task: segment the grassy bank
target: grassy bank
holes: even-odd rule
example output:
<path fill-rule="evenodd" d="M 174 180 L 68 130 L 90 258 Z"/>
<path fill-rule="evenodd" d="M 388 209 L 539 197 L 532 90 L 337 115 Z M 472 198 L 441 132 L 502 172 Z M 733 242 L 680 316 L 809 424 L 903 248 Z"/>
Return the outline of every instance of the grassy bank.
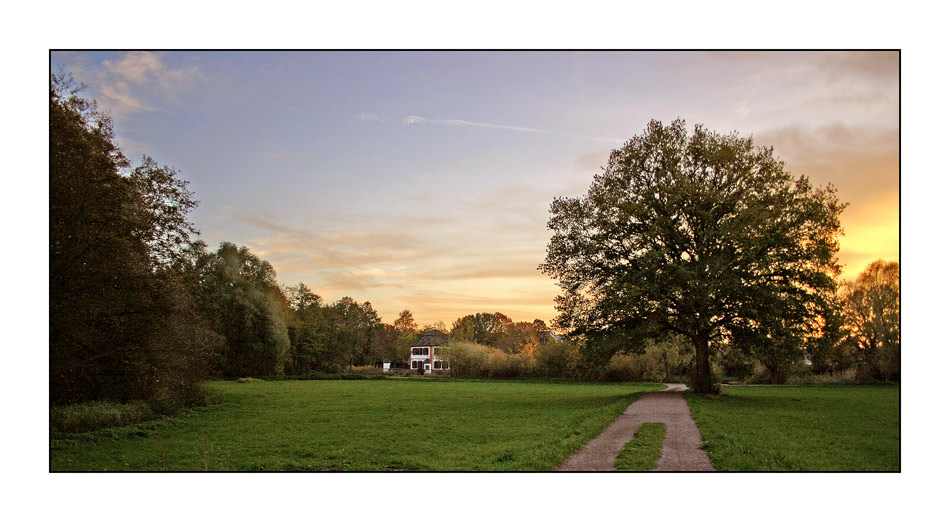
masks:
<path fill-rule="evenodd" d="M 887 386 L 815 386 L 811 387 L 727 387 L 722 395 L 713 398 L 686 393 L 693 417 L 699 427 L 712 463 L 719 470 L 730 471 L 895 471 L 900 469 L 900 445 L 899 388 Z"/>
<path fill-rule="evenodd" d="M 201 413 L 155 424 L 143 430 L 133 427 L 51 441 L 51 470 L 552 470 L 615 419 L 641 393 L 662 387 L 657 385 L 508 382 L 423 381 L 410 379 L 375 381 L 208 382 L 208 390 L 219 397 L 220 403 L 206 407 Z"/>

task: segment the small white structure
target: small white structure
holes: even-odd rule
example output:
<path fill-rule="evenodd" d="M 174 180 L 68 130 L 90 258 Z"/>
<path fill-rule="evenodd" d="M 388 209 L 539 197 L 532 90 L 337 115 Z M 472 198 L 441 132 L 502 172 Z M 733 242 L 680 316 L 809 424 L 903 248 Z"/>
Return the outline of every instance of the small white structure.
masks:
<path fill-rule="evenodd" d="M 448 343 L 448 335 L 438 330 L 430 330 L 425 332 L 420 336 L 419 340 L 410 347 L 410 368 L 413 370 L 423 369 L 425 374 L 429 374 L 434 372 L 441 373 L 450 369 L 449 362 L 443 346 Z"/>
<path fill-rule="evenodd" d="M 391 362 L 387 360 L 382 363 L 383 365 L 383 371 L 385 372 L 390 372 Z"/>

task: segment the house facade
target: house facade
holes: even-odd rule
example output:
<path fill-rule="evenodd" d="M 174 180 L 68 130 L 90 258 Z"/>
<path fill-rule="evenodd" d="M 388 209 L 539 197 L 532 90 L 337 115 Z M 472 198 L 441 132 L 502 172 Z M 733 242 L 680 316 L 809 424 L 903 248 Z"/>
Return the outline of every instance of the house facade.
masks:
<path fill-rule="evenodd" d="M 427 374 L 434 373 L 441 373 L 450 370 L 446 345 L 448 344 L 448 335 L 438 330 L 429 330 L 420 335 L 419 340 L 410 347 L 410 368 L 417 371 L 421 368 Z"/>

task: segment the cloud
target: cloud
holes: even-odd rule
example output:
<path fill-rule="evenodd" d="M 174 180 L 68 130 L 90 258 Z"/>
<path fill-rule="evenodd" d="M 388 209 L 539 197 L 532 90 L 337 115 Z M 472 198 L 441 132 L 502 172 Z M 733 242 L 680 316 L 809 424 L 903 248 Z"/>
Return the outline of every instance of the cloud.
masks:
<path fill-rule="evenodd" d="M 345 229 L 326 227 L 314 231 L 282 225 L 272 214 L 235 214 L 233 218 L 274 234 L 267 236 L 247 239 L 257 254 L 273 262 L 277 269 L 279 264 L 285 271 L 294 272 L 362 268 L 379 263 L 403 261 L 417 258 L 424 254 L 415 238 L 408 234 L 383 228 L 371 231 L 355 228 Z"/>
<path fill-rule="evenodd" d="M 787 162 L 790 171 L 795 175 L 804 174 L 816 185 L 832 183 L 839 189 L 841 198 L 854 204 L 860 204 L 875 200 L 893 192 L 899 185 L 899 131 L 895 129 L 881 129 L 834 124 L 815 128 L 792 126 L 775 129 L 755 135 L 756 145 L 774 146 L 776 155 Z"/>
<path fill-rule="evenodd" d="M 432 119 L 414 115 L 410 115 L 402 120 L 403 125 L 430 124 L 452 126 L 474 127 L 505 130 L 552 135 L 590 140 L 608 143 L 615 143 L 622 144 L 625 140 L 614 138 L 599 137 L 552 131 L 528 127 L 514 126 L 498 124 L 477 122 L 455 119 Z"/>
<path fill-rule="evenodd" d="M 99 105 L 117 119 L 123 119 L 138 113 L 162 110 L 165 105 L 181 103 L 184 94 L 204 83 L 208 79 L 199 66 L 177 67 L 169 67 L 164 61 L 164 53 L 134 51 L 125 53 L 115 60 L 105 60 L 99 65 L 90 65 L 84 56 L 78 56 L 72 67 L 78 78 L 90 86 Z"/>
<path fill-rule="evenodd" d="M 835 79 L 853 79 L 857 77 L 885 82 L 896 85 L 899 79 L 899 53 L 895 51 L 868 51 L 866 52 L 843 52 L 823 53 L 820 67 L 831 77 Z"/>
<path fill-rule="evenodd" d="M 357 118 L 364 121 L 384 121 L 377 113 L 371 113 L 365 112 L 357 115 Z"/>
<path fill-rule="evenodd" d="M 602 167 L 606 167 L 612 151 L 611 149 L 600 149 L 583 154 L 576 159 L 574 164 L 575 170 L 588 173 L 593 172 L 599 172 Z"/>

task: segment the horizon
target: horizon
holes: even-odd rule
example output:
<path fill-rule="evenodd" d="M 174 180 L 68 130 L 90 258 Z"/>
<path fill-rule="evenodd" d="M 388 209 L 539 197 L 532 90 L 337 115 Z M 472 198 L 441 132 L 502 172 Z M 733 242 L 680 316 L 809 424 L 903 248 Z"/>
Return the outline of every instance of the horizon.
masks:
<path fill-rule="evenodd" d="M 853 279 L 867 264 L 879 258 L 899 262 L 899 52 L 213 52 L 51 52 L 51 67 L 62 67 L 89 88 L 81 94 L 95 101 L 114 118 L 117 141 L 134 165 L 144 153 L 178 170 L 201 204 L 189 215 L 212 250 L 223 240 L 245 246 L 275 267 L 280 284 L 304 283 L 329 303 L 346 296 L 372 303 L 384 322 L 392 322 L 402 309 L 409 309 L 420 326 L 480 312 L 502 312 L 516 321 L 553 320 L 557 283 L 537 270 L 548 242 L 548 207 L 556 196 L 582 196 L 612 150 L 643 130 L 650 118 L 668 122 L 677 118 L 718 131 L 753 137 L 757 146 L 771 146 L 793 176 L 806 175 L 814 185 L 835 184 L 845 209 L 839 257 L 845 278 Z"/>

